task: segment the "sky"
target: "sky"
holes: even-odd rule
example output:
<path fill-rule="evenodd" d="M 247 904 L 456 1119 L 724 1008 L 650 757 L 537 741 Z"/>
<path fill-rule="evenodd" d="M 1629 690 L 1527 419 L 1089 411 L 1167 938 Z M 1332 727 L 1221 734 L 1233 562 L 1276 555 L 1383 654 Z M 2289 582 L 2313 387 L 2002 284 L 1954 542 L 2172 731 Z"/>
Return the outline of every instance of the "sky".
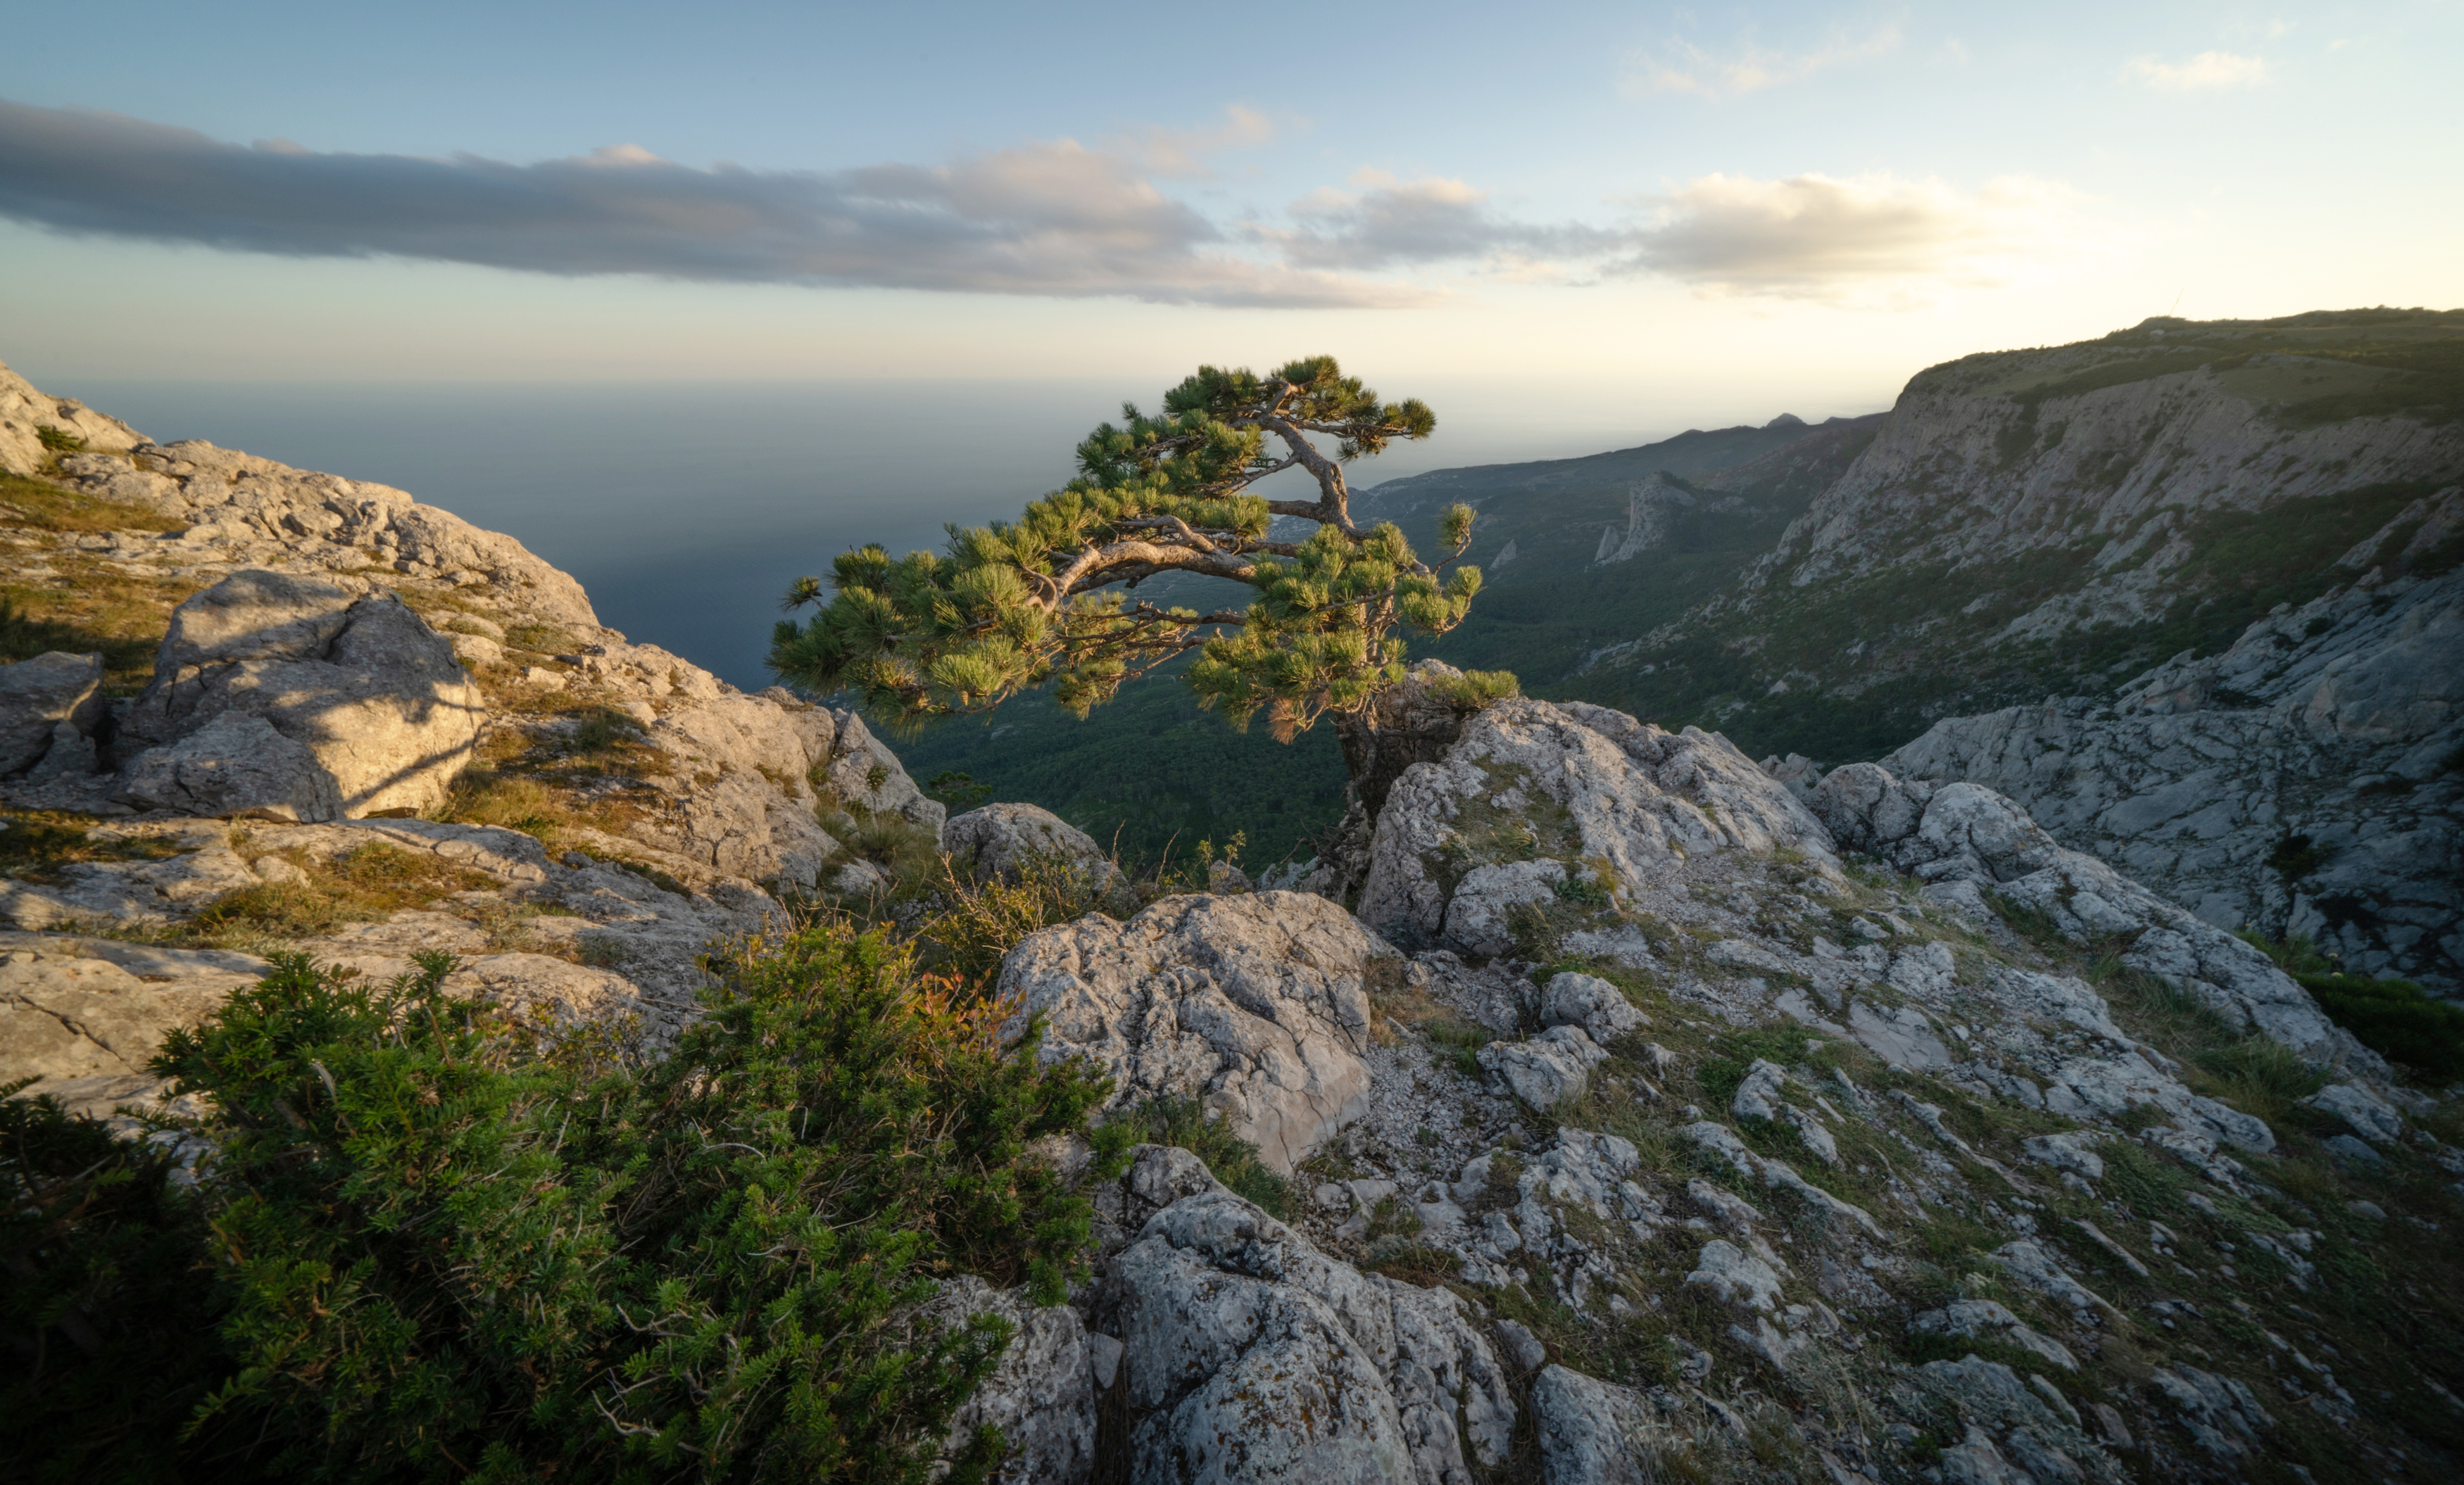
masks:
<path fill-rule="evenodd" d="M 1651 428 L 1881 408 L 1918 368 L 1971 351 L 2084 338 L 2158 315 L 2240 318 L 2367 304 L 2464 306 L 2464 5 L 2434 0 L 2370 5 L 1722 6 L 1430 4 L 1364 12 L 1107 5 L 423 4 L 415 7 L 83 0 L 71 43 L 0 50 L 0 356 L 43 385 L 119 380 L 252 382 L 1145 379 L 1158 387 L 1202 361 L 1259 365 L 1328 351 L 1389 394 L 1496 398 L 1573 421 L 1631 408 Z"/>

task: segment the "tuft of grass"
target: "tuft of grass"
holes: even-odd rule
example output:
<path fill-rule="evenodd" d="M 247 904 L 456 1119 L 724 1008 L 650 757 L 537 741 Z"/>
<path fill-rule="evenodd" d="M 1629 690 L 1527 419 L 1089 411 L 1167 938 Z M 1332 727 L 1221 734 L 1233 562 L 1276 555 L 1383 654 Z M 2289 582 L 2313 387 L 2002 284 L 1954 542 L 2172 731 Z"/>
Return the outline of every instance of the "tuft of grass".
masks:
<path fill-rule="evenodd" d="M 298 882 L 260 884 L 222 895 L 198 913 L 186 927 L 187 936 L 212 945 L 312 938 L 348 922 L 379 921 L 399 910 L 425 906 L 457 891 L 494 888 L 497 884 L 485 874 L 386 844 L 371 843 L 327 861 L 293 859 L 305 877 Z"/>
<path fill-rule="evenodd" d="M 66 880 L 66 868 L 75 863 L 163 860 L 178 853 L 179 847 L 169 840 L 139 836 L 107 836 L 98 839 L 91 834 L 100 818 L 55 811 L 0 810 L 7 828 L 0 831 L 0 876 L 52 885 Z"/>
<path fill-rule="evenodd" d="M 2195 1054 L 2194 1064 L 2214 1078 L 2219 1086 L 2213 1091 L 2235 1105 L 2274 1124 L 2299 1100 L 2318 1091 L 2328 1081 L 2328 1074 L 2308 1064 L 2294 1050 L 2265 1036 L 2252 1036 Z"/>

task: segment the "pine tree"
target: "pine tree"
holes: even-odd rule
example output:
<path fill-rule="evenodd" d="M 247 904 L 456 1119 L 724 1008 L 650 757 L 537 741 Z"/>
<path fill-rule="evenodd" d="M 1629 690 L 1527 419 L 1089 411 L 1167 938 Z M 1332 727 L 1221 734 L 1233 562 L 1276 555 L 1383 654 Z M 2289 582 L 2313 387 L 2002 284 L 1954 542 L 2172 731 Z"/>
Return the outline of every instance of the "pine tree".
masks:
<path fill-rule="evenodd" d="M 1076 448 L 1078 478 L 1028 505 L 1017 521 L 950 531 L 946 555 L 919 552 L 896 560 L 877 545 L 840 555 L 829 582 L 807 577 L 790 588 L 786 607 L 819 606 L 808 622 L 777 624 L 769 663 L 783 679 L 820 693 L 853 688 L 872 712 L 896 722 L 989 709 L 1038 686 L 1082 717 L 1130 681 L 1196 649 L 1186 679 L 1202 705 L 1218 707 L 1239 727 L 1263 710 L 1279 742 L 1328 715 L 1359 724 L 1378 693 L 1403 677 L 1404 629 L 1439 636 L 1460 624 L 1481 582 L 1477 566 L 1455 566 L 1468 543 L 1473 512 L 1459 503 L 1444 514 L 1441 533 L 1452 550 L 1435 565 L 1421 560 L 1391 522 L 1363 530 L 1351 516 L 1344 466 L 1435 430 L 1435 414 L 1418 399 L 1386 404 L 1328 356 L 1293 361 L 1268 376 L 1205 366 L 1167 393 L 1153 418 L 1125 404 L 1122 425 L 1102 424 Z M 1170 572 L 1230 579 L 1256 590 L 1245 607 L 1206 613 L 1139 600 L 1138 582 Z M 1293 468 L 1315 478 L 1316 501 L 1272 500 L 1249 491 L 1261 480 Z M 1305 541 L 1271 539 L 1278 515 L 1315 525 Z M 1310 436 L 1334 441 L 1331 457 Z"/>

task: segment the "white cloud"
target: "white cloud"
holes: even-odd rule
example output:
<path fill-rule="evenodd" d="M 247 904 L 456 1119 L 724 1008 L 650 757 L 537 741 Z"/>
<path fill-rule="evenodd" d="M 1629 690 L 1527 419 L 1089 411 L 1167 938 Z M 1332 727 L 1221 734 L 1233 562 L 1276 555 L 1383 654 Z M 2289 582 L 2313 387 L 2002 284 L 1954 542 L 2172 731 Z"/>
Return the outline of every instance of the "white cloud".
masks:
<path fill-rule="evenodd" d="M 1839 179 L 1815 173 L 1771 181 L 1717 174 L 1697 179 L 1658 201 L 1660 218 L 1630 265 L 1724 293 L 1836 299 L 1866 288 L 1934 281 L 1979 287 L 2007 283 L 2079 244 L 2076 192 L 2057 184 L 2020 177 L 2000 178 L 1966 194 L 1937 180 L 1909 180 L 1884 173 Z"/>
<path fill-rule="evenodd" d="M 2262 58 L 2209 50 L 2180 63 L 2167 63 L 2150 56 L 2134 57 L 2125 64 L 2123 75 L 2148 87 L 2164 91 L 2183 92 L 2247 87 L 2265 81 L 2269 74 L 2269 64 Z"/>
<path fill-rule="evenodd" d="M 1213 129 L 1177 130 L 1155 127 L 1140 135 L 1110 143 L 1158 175 L 1181 179 L 1210 179 L 1216 174 L 1204 158 L 1228 150 L 1269 143 L 1276 135 L 1275 121 L 1265 114 L 1235 104 L 1226 107 L 1224 122 Z"/>
<path fill-rule="evenodd" d="M 1825 43 L 1804 53 L 1771 50 L 1748 43 L 1727 55 L 1718 55 L 1689 41 L 1674 38 L 1657 47 L 1628 56 L 1620 90 L 1634 98 L 1670 92 L 1709 97 L 1740 95 L 1804 78 L 1829 68 L 1883 55 L 1898 48 L 1903 39 L 1897 26 L 1885 26 L 1862 36 L 1837 33 Z"/>

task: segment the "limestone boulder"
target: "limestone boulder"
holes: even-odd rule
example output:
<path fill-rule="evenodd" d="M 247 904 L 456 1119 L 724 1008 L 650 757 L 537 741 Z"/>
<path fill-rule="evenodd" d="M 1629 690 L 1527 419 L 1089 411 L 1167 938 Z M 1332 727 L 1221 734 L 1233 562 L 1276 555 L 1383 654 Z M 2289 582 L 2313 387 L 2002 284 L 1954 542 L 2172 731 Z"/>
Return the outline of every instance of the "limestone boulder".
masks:
<path fill-rule="evenodd" d="M 141 808 L 173 811 L 185 815 L 230 819 L 248 818 L 297 822 L 327 822 L 342 818 L 343 804 L 338 782 L 310 748 L 280 733 L 264 717 L 237 710 L 223 712 L 178 741 L 142 753 L 122 774 L 119 797 Z"/>
<path fill-rule="evenodd" d="M 123 450 L 142 441 L 142 436 L 122 423 L 88 407 L 77 399 L 55 397 L 42 392 L 4 364 L 0 364 L 0 470 L 21 474 L 34 474 L 54 453 L 43 444 L 40 430 L 47 426 L 82 441 L 92 450 Z"/>
<path fill-rule="evenodd" d="M 1536 1112 L 1549 1115 L 1585 1093 L 1591 1073 L 1608 1055 L 1580 1028 L 1570 1024 L 1549 1027 L 1526 1041 L 1492 1041 L 1480 1049 L 1476 1060 L 1496 1084 Z"/>
<path fill-rule="evenodd" d="M 0 777 L 24 772 L 40 763 L 52 747 L 58 726 L 69 723 L 79 734 L 91 734 L 108 711 L 101 694 L 103 673 L 100 654 L 75 655 L 54 651 L 22 662 L 0 666 Z"/>
<path fill-rule="evenodd" d="M 1255 1481 L 1401 1481 L 1467 1485 L 1505 1464 L 1516 1412 L 1504 1367 L 1463 1299 L 1443 1288 L 1423 1289 L 1357 1271 L 1228 1190 L 1216 1188 L 1177 1199 L 1146 1220 L 1134 1240 L 1112 1260 L 1093 1300 L 1095 1329 L 1120 1339 L 1130 1480 L 1143 1482 Z M 1141 1163 L 1163 1163 L 1141 1149 Z"/>
<path fill-rule="evenodd" d="M 139 1077 L 171 1029 L 195 1025 L 218 1007 L 233 989 L 253 982 L 270 968 L 245 955 L 151 950 L 116 953 L 133 964 L 101 957 L 111 947 L 44 938 L 42 948 L 0 950 L 0 1085 L 25 1079 L 66 1080 Z"/>
<path fill-rule="evenodd" d="M 1028 862 L 1046 861 L 1073 873 L 1090 874 L 1108 881 L 1117 873 L 1095 840 L 1050 812 L 1033 804 L 993 803 L 950 819 L 944 828 L 942 843 L 957 867 L 975 876 L 1015 881 Z"/>
<path fill-rule="evenodd" d="M 445 641 L 396 597 L 352 579 L 311 579 L 258 569 L 235 573 L 175 608 L 151 683 L 123 721 L 123 756 L 136 745 L 166 746 L 188 738 L 227 712 L 258 717 L 285 738 L 305 748 L 331 780 L 344 816 L 418 811 L 441 803 L 452 777 L 471 761 L 485 708 L 480 693 Z M 145 768 L 141 755 L 128 766 L 133 778 Z"/>
<path fill-rule="evenodd" d="M 1649 1485 L 1658 1478 L 1644 1445 L 1650 1420 L 1643 1397 L 1632 1389 L 1612 1385 L 1559 1365 L 1541 1369 L 1531 1385 L 1531 1403 L 1545 1485 Z"/>
<path fill-rule="evenodd" d="M 929 832 L 938 846 L 947 816 L 946 806 L 925 796 L 905 770 L 894 753 L 872 735 L 861 718 L 850 712 L 836 712 L 837 734 L 832 755 L 825 772 L 825 783 L 842 800 L 879 815 L 894 815 Z"/>
<path fill-rule="evenodd" d="M 1200 895 L 1166 898 L 1123 923 L 1099 914 L 1029 935 L 1004 960 L 999 986 L 1022 1007 L 1008 1030 L 1016 1036 L 1031 1015 L 1045 1016 L 1044 1059 L 1086 1059 L 1112 1079 L 1115 1107 L 1164 1096 L 1193 1096 L 1223 1114 L 1267 1163 L 1285 1173 L 1364 1110 L 1370 1082 L 1368 981 L 1394 951 L 1332 903 L 1302 892 L 1263 892 L 1225 897 Z"/>
<path fill-rule="evenodd" d="M 1543 989 L 1539 1016 L 1545 1025 L 1580 1027 L 1592 1039 L 1604 1045 L 1647 1028 L 1650 1022 L 1617 985 L 1598 976 L 1573 972 L 1561 972 L 1551 978 Z"/>
<path fill-rule="evenodd" d="M 1705 853 L 1796 851 L 1821 870 L 1833 861 L 1830 836 L 1805 806 L 1722 736 L 1690 728 L 1675 734 L 1602 707 L 1515 699 L 1498 703 L 1471 719 L 1442 761 L 1416 763 L 1398 778 L 1377 821 L 1359 909 L 1363 923 L 1407 949 L 1441 946 L 1486 955 L 1505 951 L 1513 908 L 1544 905 L 1563 889 L 1627 906 Z"/>
<path fill-rule="evenodd" d="M 963 1448 L 981 1427 L 999 1428 L 1011 1452 L 994 1478 L 1018 1485 L 1068 1485 L 1091 1477 L 1096 1430 L 1096 1392 L 1089 1333 L 1077 1313 L 1067 1305 L 1038 1306 L 1023 1288 L 1000 1290 L 972 1274 L 952 1279 L 921 1314 L 944 1329 L 956 1329 L 981 1316 L 1007 1321 L 1015 1331 L 995 1370 L 954 1414 L 945 1444 L 953 1453 Z"/>
<path fill-rule="evenodd" d="M 627 827 L 638 840 L 694 863 L 694 876 L 714 874 L 811 888 L 840 845 L 815 819 L 819 797 L 811 777 L 829 764 L 842 732 L 836 712 L 787 697 L 719 694 L 672 706 L 645 730 L 645 740 L 675 761 L 649 780 L 662 797 L 663 808 Z"/>

